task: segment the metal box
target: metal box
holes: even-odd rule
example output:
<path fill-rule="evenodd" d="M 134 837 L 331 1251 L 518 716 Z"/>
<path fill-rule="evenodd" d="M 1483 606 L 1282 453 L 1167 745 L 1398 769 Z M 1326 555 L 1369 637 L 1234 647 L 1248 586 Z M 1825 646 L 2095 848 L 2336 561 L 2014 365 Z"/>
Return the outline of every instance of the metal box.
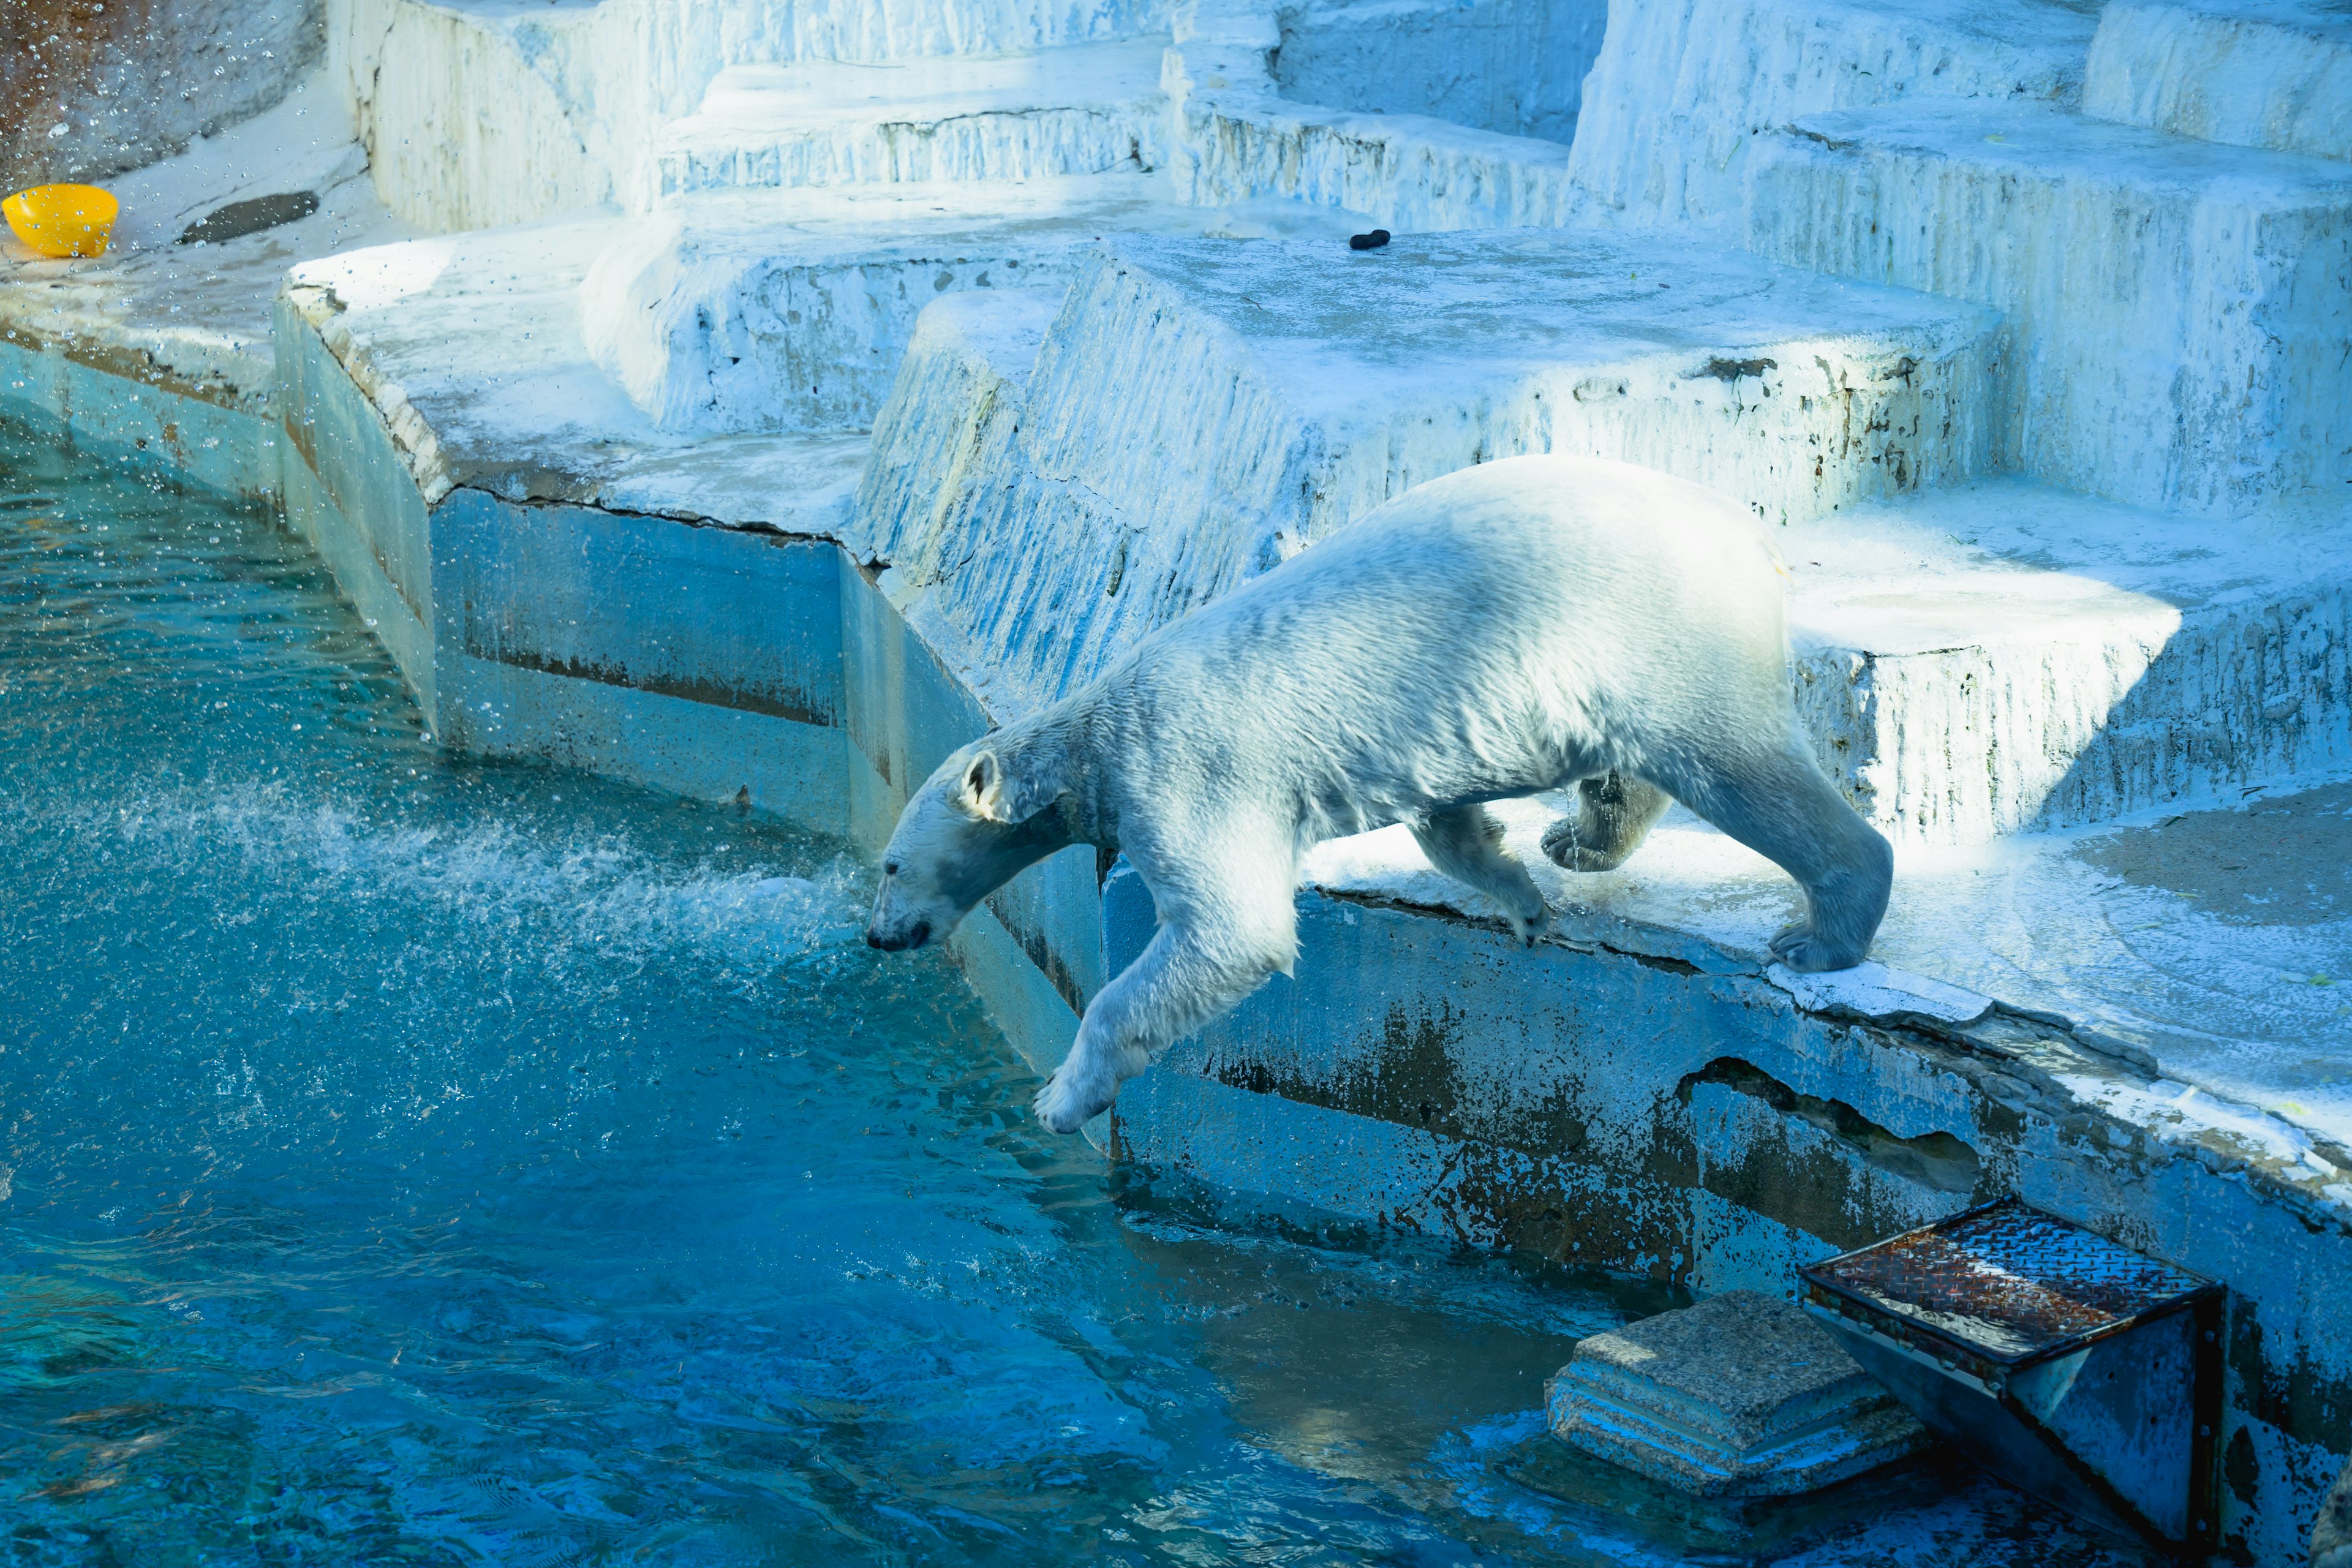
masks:
<path fill-rule="evenodd" d="M 2222 1288 L 2009 1198 L 1801 1270 L 1804 1302 L 1859 1362 L 1935 1430 L 1987 1469 L 2094 1524 L 2167 1552 L 2203 1554 L 2214 1542 L 2214 1432 L 2220 1416 Z"/>

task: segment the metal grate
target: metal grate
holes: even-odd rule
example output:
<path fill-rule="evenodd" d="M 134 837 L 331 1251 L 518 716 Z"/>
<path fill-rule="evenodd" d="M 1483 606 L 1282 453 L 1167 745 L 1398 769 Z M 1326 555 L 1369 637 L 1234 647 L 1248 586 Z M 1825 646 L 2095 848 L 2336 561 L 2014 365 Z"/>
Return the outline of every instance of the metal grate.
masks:
<path fill-rule="evenodd" d="M 2174 1307 L 2209 1288 L 2206 1281 L 2011 1199 L 1807 1269 L 1809 1279 L 1966 1344 L 1991 1360 L 2012 1363 Z"/>

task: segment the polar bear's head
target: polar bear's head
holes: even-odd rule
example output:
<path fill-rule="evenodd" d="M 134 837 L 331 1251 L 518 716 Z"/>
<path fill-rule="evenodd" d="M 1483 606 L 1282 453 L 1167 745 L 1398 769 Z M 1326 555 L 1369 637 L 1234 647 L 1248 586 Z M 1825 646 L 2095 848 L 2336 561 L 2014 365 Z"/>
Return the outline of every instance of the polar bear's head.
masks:
<path fill-rule="evenodd" d="M 913 949 L 947 937 L 975 905 L 1023 868 L 1073 840 L 1059 811 L 1047 810 L 1064 792 L 1058 774 L 1009 751 L 992 736 L 961 749 L 941 764 L 906 805 L 885 852 L 882 880 L 865 941 L 884 952 Z"/>

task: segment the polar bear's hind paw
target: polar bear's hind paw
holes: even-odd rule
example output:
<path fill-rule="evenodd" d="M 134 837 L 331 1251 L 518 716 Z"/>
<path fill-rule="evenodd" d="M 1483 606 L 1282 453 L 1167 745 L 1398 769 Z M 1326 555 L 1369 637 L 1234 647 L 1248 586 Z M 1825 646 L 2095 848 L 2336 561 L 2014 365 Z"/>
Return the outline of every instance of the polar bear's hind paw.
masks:
<path fill-rule="evenodd" d="M 1863 961 L 1863 952 L 1844 951 L 1849 944 L 1837 944 L 1818 934 L 1810 920 L 1796 921 L 1780 929 L 1770 940 L 1770 949 L 1775 958 L 1791 971 L 1809 973 L 1850 969 Z"/>

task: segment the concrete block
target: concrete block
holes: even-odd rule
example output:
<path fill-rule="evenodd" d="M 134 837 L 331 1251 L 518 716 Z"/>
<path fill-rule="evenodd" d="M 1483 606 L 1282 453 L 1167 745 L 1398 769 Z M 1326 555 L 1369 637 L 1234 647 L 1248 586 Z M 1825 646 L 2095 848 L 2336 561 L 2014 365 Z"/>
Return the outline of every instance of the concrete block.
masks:
<path fill-rule="evenodd" d="M 1606 0 L 1310 0 L 1279 10 L 1280 41 L 1271 72 L 1283 96 L 1296 101 L 1356 112 L 1423 116 L 1477 130 L 1567 143 L 1573 140 L 1581 85 L 1601 47 L 1607 18 Z"/>
<path fill-rule="evenodd" d="M 2200 140 L 2352 159 L 2352 16 L 2325 0 L 2119 0 L 2104 7 L 2088 58 L 2082 107 L 2089 114 Z"/>
<path fill-rule="evenodd" d="M 1354 216 L 1358 227 L 1384 226 L 1399 234 L 1563 225 L 1580 210 L 1569 178 L 1570 153 L 1559 143 L 1482 131 L 1421 115 L 1353 111 L 1290 101 L 1266 87 L 1250 90 L 1213 71 L 1188 78 L 1179 68 L 1178 138 L 1170 161 L 1176 186 L 1188 203 L 1214 206 L 1267 197 L 1298 200 Z"/>
<path fill-rule="evenodd" d="M 2301 491 L 2338 491 L 2352 476 L 2352 363 L 2340 350 L 2352 329 L 2352 165 L 2305 156 L 2199 143 L 2032 104 L 1924 101 L 1810 118 L 1758 143 L 1749 158 L 1745 233 L 1751 247 L 1784 263 L 1987 303 L 2004 313 L 2011 341 L 2007 448 L 2021 469 L 2049 483 L 2166 510 L 2227 517 Z"/>
<path fill-rule="evenodd" d="M 2223 526 L 2001 479 L 1895 505 L 1865 506 L 1783 531 L 1776 539 L 1791 570 L 1790 613 L 1799 705 L 1824 763 L 1857 807 L 1901 842 L 1969 844 L 2022 830 L 2080 826 L 2293 773 L 2352 765 L 2352 574 L 2344 570 L 2352 511 Z"/>
<path fill-rule="evenodd" d="M 1192 0 L 1176 10 L 1174 41 L 1162 70 L 1176 127 L 1170 164 L 1175 186 L 1186 202 L 1213 205 L 1272 197 L 1298 200 L 1354 216 L 1360 229 L 1378 226 L 1401 233 L 1560 225 L 1573 214 L 1565 146 L 1435 117 L 1433 111 L 1449 89 L 1432 78 L 1417 89 L 1432 101 L 1416 105 L 1413 59 L 1388 49 L 1369 79 L 1349 80 L 1341 63 L 1387 28 L 1426 28 L 1453 37 L 1503 36 L 1524 26 L 1572 34 L 1591 7 L 1522 6 L 1510 0 L 1485 7 L 1378 5 L 1280 7 L 1253 0 Z M 1470 92 L 1487 92 L 1532 66 L 1542 85 L 1530 89 L 1549 102 L 1553 69 L 1522 47 L 1502 71 L 1482 71 Z M 1278 79 L 1286 61 L 1315 84 L 1291 95 Z"/>
<path fill-rule="evenodd" d="M 368 154 L 374 190 L 386 207 L 418 228 L 436 233 L 535 221 L 599 205 L 626 188 L 649 118 L 644 100 L 645 56 L 627 37 L 626 5 L 498 8 L 434 4 L 426 0 L 337 0 L 330 28 L 330 64 L 340 79 Z"/>
<path fill-rule="evenodd" d="M 1793 1303 L 1754 1291 L 1738 1290 L 1580 1341 L 1573 1358 L 1548 1385 L 1548 1424 L 1559 1439 L 1650 1479 L 1702 1496 L 1786 1496 L 1821 1489 L 1906 1458 L 1926 1445 L 1926 1430 Z"/>
<path fill-rule="evenodd" d="M 425 505 L 437 505 L 457 486 L 467 485 L 513 501 L 565 501 L 767 531 L 830 538 L 839 532 L 867 441 L 861 431 L 678 437 L 651 426 L 625 392 L 598 366 L 583 338 L 579 287 L 614 236 L 610 217 L 371 247 L 299 266 L 289 274 L 284 298 L 373 420 Z M 475 350 L 485 341 L 499 346 L 488 363 Z"/>
<path fill-rule="evenodd" d="M 778 5 L 768 0 L 638 0 L 630 5 L 602 7 L 620 11 L 637 58 L 615 62 L 640 74 L 646 100 L 666 117 L 684 112 L 700 100 L 708 85 L 729 66 L 762 62 L 855 62 L 863 64 L 1013 56 L 1068 47 L 1138 39 L 1169 33 L 1171 0 L 884 0 L 880 3 Z"/>
<path fill-rule="evenodd" d="M 1167 0 L 919 0 L 884 5 L 773 5 L 758 0 L 612 0 L 586 5 L 448 5 L 427 0 L 338 0 L 330 30 L 330 64 L 352 108 L 383 204 L 409 221 L 433 233 L 537 221 L 616 199 L 642 210 L 656 190 L 655 150 L 662 127 L 693 112 L 716 78 L 731 66 L 767 63 L 916 60 L 950 56 L 996 56 L 1166 33 Z"/>

